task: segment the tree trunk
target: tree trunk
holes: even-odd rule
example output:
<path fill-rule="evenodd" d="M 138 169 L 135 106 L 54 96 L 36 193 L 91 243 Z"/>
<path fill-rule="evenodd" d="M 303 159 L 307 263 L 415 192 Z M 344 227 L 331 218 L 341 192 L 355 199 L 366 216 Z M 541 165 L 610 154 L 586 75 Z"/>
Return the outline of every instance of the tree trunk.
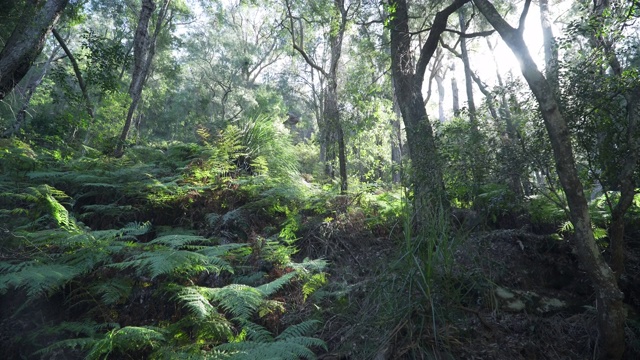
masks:
<path fill-rule="evenodd" d="M 548 0 L 539 0 L 540 15 L 543 38 L 545 58 L 545 74 L 554 93 L 557 97 L 559 95 L 558 62 L 558 52 L 554 36 L 552 30 L 550 17 Z"/>
<path fill-rule="evenodd" d="M 473 75 L 471 69 L 467 47 L 466 39 L 463 35 L 460 40 L 461 52 L 460 57 L 463 63 L 464 68 L 466 93 L 467 97 L 467 104 L 471 128 L 470 145 L 479 150 L 482 141 L 477 118 L 477 112 L 474 99 L 473 88 Z M 478 192 L 478 189 L 484 181 L 483 172 L 480 165 L 482 151 L 473 151 L 471 168 L 474 182 L 472 186 L 473 191 L 472 195 L 474 199 Z M 459 22 L 461 33 L 466 34 L 467 27 L 463 9 L 458 10 L 458 11 Z"/>
<path fill-rule="evenodd" d="M 544 76 L 538 69 L 527 48 L 520 29 L 513 28 L 501 17 L 493 5 L 486 0 L 473 0 L 480 11 L 494 27 L 513 52 L 520 62 L 523 75 L 538 102 L 553 149 L 557 172 L 569 204 L 571 220 L 575 230 L 575 244 L 579 261 L 593 282 L 596 293 L 602 358 L 611 359 L 621 359 L 625 349 L 624 326 L 625 316 L 623 308 L 623 293 L 619 290 L 614 273 L 604 260 L 596 243 L 591 227 L 591 221 L 586 200 L 578 174 L 572 148 L 569 129 L 553 93 L 552 87 Z M 525 3 L 525 9 L 529 7 L 530 1 Z"/>
<path fill-rule="evenodd" d="M 439 74 L 436 74 L 434 78 L 436 81 L 438 93 L 438 108 L 439 122 L 444 123 L 446 119 L 445 118 L 444 108 L 445 92 L 444 83 L 443 85 L 444 80 L 442 76 L 438 73 Z"/>
<path fill-rule="evenodd" d="M 30 0 L 26 2 L 24 11 L 15 28 L 0 53 L 0 100 L 4 98 L 20 81 L 26 74 L 44 47 L 45 37 L 57 21 L 61 13 L 67 5 L 68 0 Z"/>
<path fill-rule="evenodd" d="M 132 73 L 132 79 L 129 90 L 129 94 L 132 100 L 130 105 L 122 132 L 116 145 L 114 156 L 121 157 L 124 152 L 124 146 L 129 135 L 133 120 L 134 115 L 141 100 L 143 88 L 150 70 L 155 52 L 156 40 L 163 26 L 163 23 L 166 17 L 170 0 L 164 0 L 163 4 L 155 23 L 155 27 L 153 35 L 149 36 L 149 25 L 151 17 L 156 8 L 155 0 L 143 0 L 139 19 L 134 38 L 134 65 Z"/>
<path fill-rule="evenodd" d="M 419 59 L 415 65 L 413 60 L 407 0 L 389 0 L 389 4 L 395 8 L 395 12 L 390 16 L 392 75 L 396 95 L 406 129 L 407 142 L 412 168 L 412 183 L 414 194 L 414 215 L 415 227 L 419 235 L 426 233 L 433 215 L 438 216 L 438 212 L 447 207 L 447 202 L 444 189 L 441 165 L 439 161 L 432 128 L 427 115 L 421 90 L 427 65 L 437 48 L 440 36 L 446 27 L 448 17 L 468 1 L 458 0 L 437 14 L 428 37 L 421 50 Z"/>
<path fill-rule="evenodd" d="M 450 66 L 451 79 L 452 99 L 452 109 L 456 117 L 459 113 L 460 111 L 459 98 L 459 89 L 457 84 L 457 80 L 455 76 L 455 63 Z"/>

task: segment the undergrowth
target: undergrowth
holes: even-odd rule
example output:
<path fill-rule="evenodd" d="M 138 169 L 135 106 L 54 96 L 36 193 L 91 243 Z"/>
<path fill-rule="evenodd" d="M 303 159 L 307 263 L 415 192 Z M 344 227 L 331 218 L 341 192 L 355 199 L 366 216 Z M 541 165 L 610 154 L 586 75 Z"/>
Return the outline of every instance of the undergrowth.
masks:
<path fill-rule="evenodd" d="M 80 158 L 63 160 L 40 157 L 28 145 L 15 141 L 0 157 L 3 174 L 0 178 L 0 267 L 0 358 L 175 359 L 256 359 L 312 359 L 326 344 L 314 335 L 321 323 L 312 317 L 287 316 L 292 309 L 312 307 L 312 295 L 326 283 L 325 260 L 294 260 L 299 202 L 312 190 L 298 181 L 294 163 L 282 158 L 273 164 L 266 157 L 286 147 L 285 143 L 261 147 L 259 142 L 274 135 L 264 118 L 250 124 L 230 126 L 214 140 L 203 131 L 203 144 L 172 144 L 164 148 L 133 147 L 122 159 L 105 158 L 93 151 Z"/>

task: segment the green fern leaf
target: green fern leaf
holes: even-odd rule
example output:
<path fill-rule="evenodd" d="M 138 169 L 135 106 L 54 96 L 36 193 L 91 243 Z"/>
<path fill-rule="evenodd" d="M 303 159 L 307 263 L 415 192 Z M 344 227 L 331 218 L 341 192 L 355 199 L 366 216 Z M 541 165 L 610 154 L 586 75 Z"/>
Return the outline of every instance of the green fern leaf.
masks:
<path fill-rule="evenodd" d="M 173 298 L 182 304 L 192 314 L 199 319 L 204 319 L 210 316 L 215 310 L 206 297 L 199 292 L 197 287 L 182 287 Z"/>
<path fill-rule="evenodd" d="M 287 327 L 281 334 L 276 337 L 276 340 L 287 340 L 291 338 L 295 338 L 304 337 L 312 334 L 316 332 L 320 324 L 320 322 L 316 320 L 309 320 L 298 324 Z"/>
<path fill-rule="evenodd" d="M 40 295 L 49 293 L 55 289 L 59 288 L 77 276 L 81 271 L 77 268 L 72 266 L 60 264 L 44 264 L 40 265 L 33 265 L 24 267 L 17 271 L 7 273 L 0 275 L 0 294 L 5 294 L 9 288 L 24 288 L 27 292 L 28 298 L 33 298 Z"/>
<path fill-rule="evenodd" d="M 166 249 L 158 249 L 153 251 L 142 253 L 135 256 L 130 260 L 109 265 L 111 267 L 121 269 L 134 268 L 139 275 L 148 275 L 153 279 L 161 275 L 166 275 L 174 273 L 180 270 L 185 270 L 192 269 L 197 266 L 201 268 L 210 263 L 209 259 L 205 256 L 201 254 L 189 251 Z"/>
<path fill-rule="evenodd" d="M 221 288 L 207 288 L 205 295 L 218 302 L 224 311 L 226 311 L 241 319 L 248 319 L 256 311 L 263 301 L 264 294 L 257 289 L 249 286 L 237 284 L 231 284 Z"/>
<path fill-rule="evenodd" d="M 294 271 L 286 274 L 275 280 L 266 284 L 260 286 L 256 288 L 265 296 L 269 296 L 281 289 L 284 285 L 288 284 L 291 280 L 293 278 L 298 274 Z"/>

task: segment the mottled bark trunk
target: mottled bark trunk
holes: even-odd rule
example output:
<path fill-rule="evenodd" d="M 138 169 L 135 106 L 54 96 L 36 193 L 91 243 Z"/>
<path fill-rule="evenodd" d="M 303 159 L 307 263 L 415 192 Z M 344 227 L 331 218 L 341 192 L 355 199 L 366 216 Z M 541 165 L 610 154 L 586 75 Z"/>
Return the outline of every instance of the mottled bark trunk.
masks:
<path fill-rule="evenodd" d="M 447 202 L 444 190 L 441 166 L 436 148 L 432 127 L 427 116 L 422 93 L 422 86 L 427 65 L 436 50 L 440 36 L 446 27 L 448 17 L 468 1 L 458 0 L 437 14 L 428 37 L 421 50 L 418 60 L 414 63 L 411 46 L 411 37 L 409 26 L 408 6 L 406 0 L 390 0 L 389 4 L 395 7 L 395 13 L 390 16 L 392 74 L 396 95 L 406 129 L 407 142 L 412 168 L 411 178 L 414 194 L 414 213 L 415 227 L 419 235 L 425 233 L 430 224 L 433 216 L 438 216 L 438 212 L 447 207 Z"/>
<path fill-rule="evenodd" d="M 346 167 L 346 153 L 343 128 L 342 127 L 340 112 L 338 105 L 337 85 L 339 64 L 341 56 L 343 39 L 347 23 L 347 9 L 346 11 L 344 0 L 334 0 L 334 5 L 339 15 L 338 26 L 337 32 L 332 30 L 329 36 L 329 42 L 331 49 L 330 67 L 328 73 L 327 85 L 329 89 L 327 98 L 324 100 L 329 102 L 325 107 L 327 121 L 330 125 L 333 136 L 335 139 L 334 143 L 338 145 L 338 157 L 340 180 L 340 189 L 343 194 L 347 191 L 348 183 Z"/>
<path fill-rule="evenodd" d="M 27 0 L 24 11 L 15 28 L 0 53 L 0 99 L 4 98 L 20 81 L 26 74 L 44 47 L 45 37 L 57 21 L 61 13 L 67 5 L 68 0 Z"/>
<path fill-rule="evenodd" d="M 391 143 L 392 173 L 392 178 L 394 183 L 400 183 L 402 179 L 401 169 L 403 153 L 402 128 L 401 124 L 402 114 L 394 91 L 393 98 L 393 107 L 396 118 L 392 122 Z"/>
<path fill-rule="evenodd" d="M 591 279 L 595 287 L 602 357 L 609 359 L 621 359 L 625 347 L 624 328 L 625 315 L 623 308 L 623 294 L 618 287 L 614 273 L 605 261 L 595 241 L 591 227 L 591 221 L 586 200 L 578 174 L 571 144 L 570 132 L 548 81 L 538 69 L 527 48 L 520 30 L 510 26 L 487 0 L 473 0 L 480 11 L 495 28 L 505 42 L 520 61 L 522 73 L 538 102 L 551 143 L 556 163 L 556 169 L 570 208 L 570 215 L 575 231 L 575 244 L 579 261 Z M 529 6 L 529 0 L 525 6 Z"/>

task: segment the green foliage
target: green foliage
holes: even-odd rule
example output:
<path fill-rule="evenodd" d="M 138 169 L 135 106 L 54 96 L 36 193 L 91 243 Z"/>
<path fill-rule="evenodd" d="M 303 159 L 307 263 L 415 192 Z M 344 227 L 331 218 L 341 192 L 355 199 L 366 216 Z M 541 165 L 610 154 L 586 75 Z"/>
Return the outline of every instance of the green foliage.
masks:
<path fill-rule="evenodd" d="M 165 151 L 148 148 L 136 148 L 120 160 L 83 158 L 25 174 L 29 186 L 1 181 L 0 216 L 11 220 L 2 234 L 4 259 L 0 264 L 0 296 L 14 296 L 22 299 L 20 308 L 11 309 L 17 321 L 37 310 L 41 301 L 53 301 L 64 310 L 55 321 L 49 320 L 28 336 L 17 335 L 11 342 L 45 359 L 61 352 L 71 352 L 89 358 L 175 358 L 173 353 L 185 358 L 216 358 L 265 352 L 287 358 L 297 355 L 313 358 L 312 349 L 325 346 L 323 342 L 304 333 L 309 327 L 299 330 L 291 329 L 292 335 L 281 336 L 268 330 L 260 324 L 279 318 L 288 308 L 285 302 L 274 297 L 294 291 L 305 298 L 324 285 L 326 279 L 322 272 L 327 263 L 307 260 L 301 263 L 291 262 L 299 213 L 297 203 L 301 188 L 289 181 L 273 187 L 260 183 L 238 181 L 238 193 L 252 194 L 252 201 L 236 209 L 216 205 L 208 217 L 212 229 L 251 233 L 253 225 L 248 214 L 263 211 L 292 235 L 287 241 L 275 239 L 256 244 L 223 243 L 217 238 L 198 235 L 194 228 L 156 227 L 147 221 L 123 223 L 155 209 L 159 215 L 171 209 L 167 204 L 178 204 L 180 211 L 188 211 L 202 196 L 227 196 L 225 190 L 214 190 L 221 185 L 219 178 L 207 180 L 206 186 L 193 184 L 185 173 L 191 172 L 192 164 L 215 146 L 173 145 Z M 253 262 L 274 264 L 278 270 L 270 275 L 246 265 Z M 236 350 L 216 348 L 232 341 Z M 222 144 L 233 150 L 239 138 Z M 93 230 L 86 224 L 97 224 L 105 230 Z M 140 317 L 148 311 L 153 319 Z M 181 162 L 185 166 L 181 169 L 174 166 Z"/>

